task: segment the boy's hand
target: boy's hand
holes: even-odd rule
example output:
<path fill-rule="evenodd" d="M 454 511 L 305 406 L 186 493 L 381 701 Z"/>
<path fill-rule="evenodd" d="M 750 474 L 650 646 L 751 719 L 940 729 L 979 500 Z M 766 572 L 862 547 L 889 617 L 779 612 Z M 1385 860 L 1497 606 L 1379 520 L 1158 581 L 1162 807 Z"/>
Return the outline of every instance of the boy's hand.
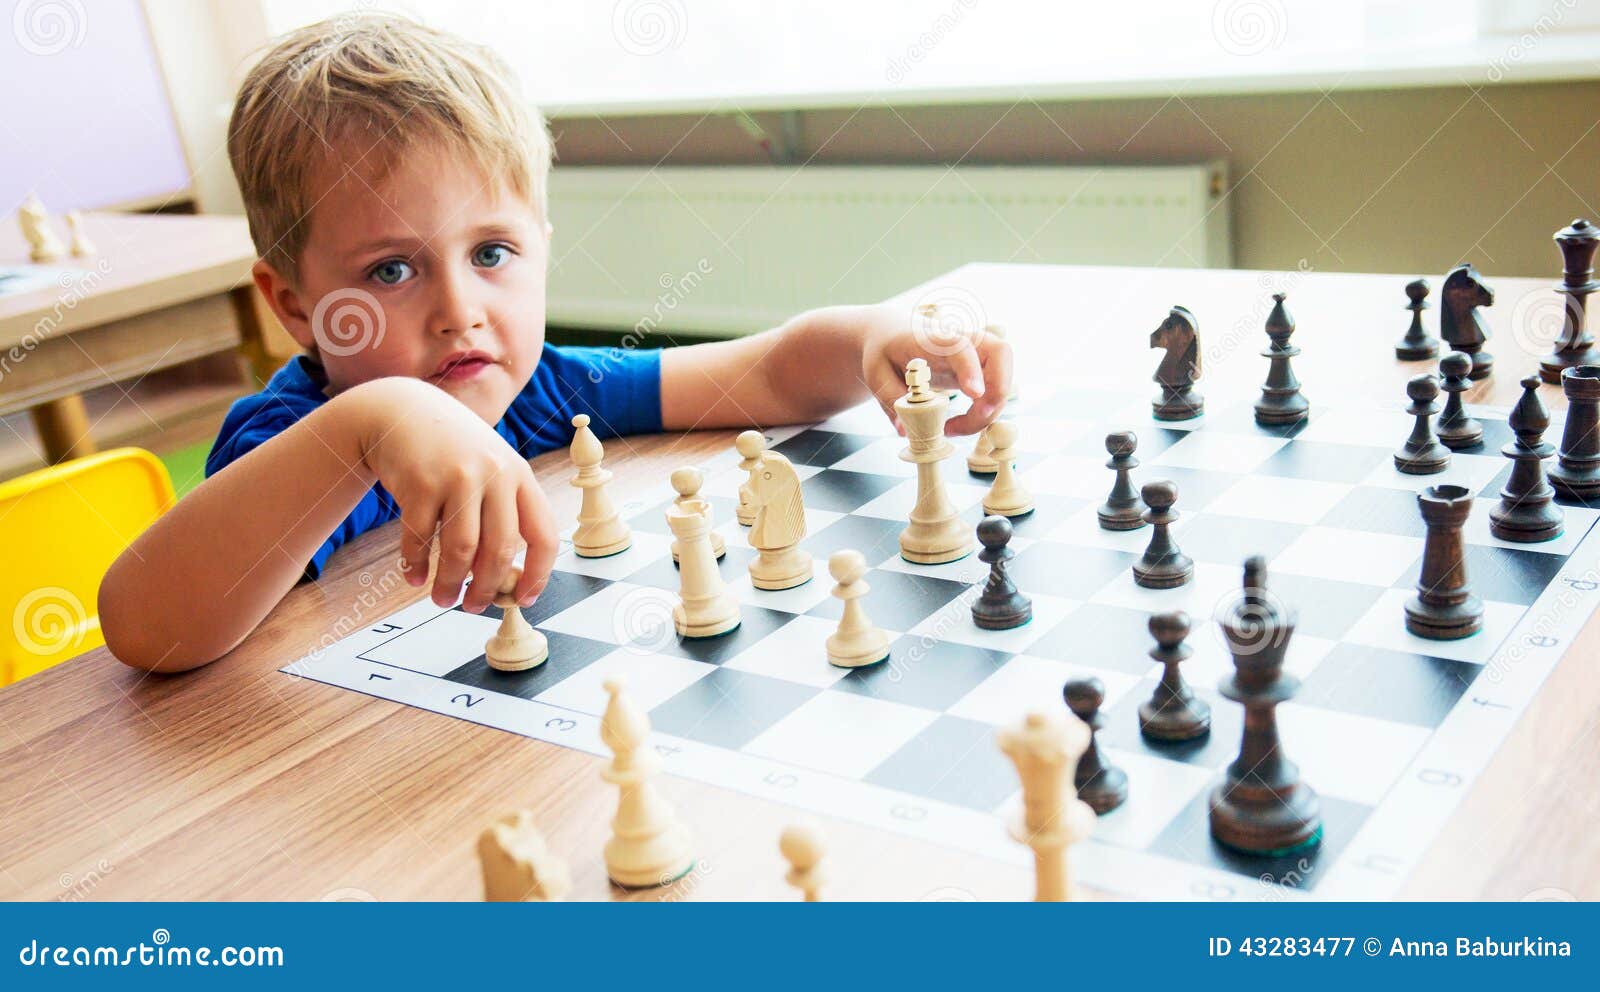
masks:
<path fill-rule="evenodd" d="M 952 330 L 903 307 L 887 304 L 871 309 L 863 341 L 862 372 L 866 384 L 901 436 L 906 431 L 894 412 L 894 402 L 906 393 L 905 366 L 912 358 L 921 357 L 928 361 L 935 389 L 957 388 L 973 400 L 968 411 L 946 421 L 946 435 L 974 434 L 998 418 L 1012 385 L 1012 350 L 1006 341 L 977 329 Z"/>
<path fill-rule="evenodd" d="M 513 593 L 519 605 L 530 605 L 547 583 L 558 547 L 557 529 L 551 509 L 528 464 L 503 438 L 467 407 L 430 383 L 407 379 L 383 379 L 362 385 L 375 399 L 362 447 L 365 463 L 401 507 L 401 565 L 413 587 L 426 582 L 430 543 L 438 532 L 440 554 L 432 592 L 432 602 L 443 607 L 454 603 L 470 570 L 473 578 L 463 608 L 480 614 L 516 570 L 512 559 L 526 544 L 526 559 Z"/>

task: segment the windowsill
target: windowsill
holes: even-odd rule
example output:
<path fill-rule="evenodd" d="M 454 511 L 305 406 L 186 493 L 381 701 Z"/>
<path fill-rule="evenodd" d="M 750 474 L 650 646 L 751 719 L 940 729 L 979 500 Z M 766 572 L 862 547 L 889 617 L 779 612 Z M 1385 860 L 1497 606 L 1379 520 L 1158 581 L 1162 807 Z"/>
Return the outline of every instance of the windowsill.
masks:
<path fill-rule="evenodd" d="M 665 88 L 652 97 L 597 92 L 575 99 L 541 104 L 542 111 L 550 118 L 599 117 L 910 106 L 1123 99 L 1457 86 L 1473 87 L 1600 78 L 1600 32 L 1578 31 L 1552 34 L 1490 37 L 1466 44 L 1425 48 L 1412 39 L 1407 43 L 1361 51 L 1272 53 L 1185 61 L 1175 52 L 1164 73 L 1119 72 L 1116 65 L 1099 64 L 1076 70 L 1068 66 L 1051 78 L 1035 73 L 997 81 L 992 65 L 980 71 L 905 62 L 854 78 L 846 76 L 829 88 L 783 90 L 757 87 L 721 93 Z"/>

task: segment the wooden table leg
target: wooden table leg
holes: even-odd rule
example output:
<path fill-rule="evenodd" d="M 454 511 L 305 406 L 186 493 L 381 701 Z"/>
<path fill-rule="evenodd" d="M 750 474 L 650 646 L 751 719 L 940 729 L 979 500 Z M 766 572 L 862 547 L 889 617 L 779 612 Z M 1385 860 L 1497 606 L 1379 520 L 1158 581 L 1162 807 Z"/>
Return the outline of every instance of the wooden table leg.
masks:
<path fill-rule="evenodd" d="M 268 332 L 266 322 L 270 317 L 263 313 L 264 303 L 259 297 L 253 283 L 234 288 L 230 294 L 241 337 L 239 351 L 245 362 L 253 390 L 264 386 L 283 362 L 275 357 L 267 341 Z"/>
<path fill-rule="evenodd" d="M 98 449 L 90 435 L 90 424 L 85 404 L 81 395 L 73 395 L 45 402 L 30 409 L 30 414 L 43 443 L 47 461 L 53 464 L 95 453 Z"/>

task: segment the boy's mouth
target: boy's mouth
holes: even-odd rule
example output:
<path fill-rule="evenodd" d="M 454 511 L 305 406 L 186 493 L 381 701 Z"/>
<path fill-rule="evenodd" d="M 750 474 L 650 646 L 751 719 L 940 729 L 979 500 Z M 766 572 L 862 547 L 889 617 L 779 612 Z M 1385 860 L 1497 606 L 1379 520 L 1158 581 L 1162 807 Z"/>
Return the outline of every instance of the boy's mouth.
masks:
<path fill-rule="evenodd" d="M 494 360 L 484 352 L 473 350 L 454 354 L 441 361 L 434 372 L 427 377 L 429 381 L 438 382 L 467 380 L 474 377 L 484 369 L 494 364 Z"/>

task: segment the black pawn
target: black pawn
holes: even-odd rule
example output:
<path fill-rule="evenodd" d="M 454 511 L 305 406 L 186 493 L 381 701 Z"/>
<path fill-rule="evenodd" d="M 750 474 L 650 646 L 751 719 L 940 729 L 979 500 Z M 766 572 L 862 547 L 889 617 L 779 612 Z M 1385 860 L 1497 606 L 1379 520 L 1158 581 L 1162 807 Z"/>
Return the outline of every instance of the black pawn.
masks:
<path fill-rule="evenodd" d="M 1401 360 L 1423 360 L 1435 358 L 1439 351 L 1439 342 L 1424 331 L 1422 321 L 1422 311 L 1431 307 L 1426 301 L 1430 288 L 1427 280 L 1419 278 L 1407 284 L 1405 290 L 1409 302 L 1406 308 L 1412 312 L 1410 325 L 1404 337 L 1395 347 L 1396 357 Z"/>
<path fill-rule="evenodd" d="M 1584 502 L 1600 495 L 1600 366 L 1588 365 L 1565 369 L 1561 378 L 1562 389 L 1568 401 L 1568 409 L 1557 465 L 1548 471 L 1549 481 L 1559 495 Z"/>
<path fill-rule="evenodd" d="M 1472 357 L 1466 353 L 1452 351 L 1440 361 L 1440 371 L 1443 381 L 1440 388 L 1448 395 L 1436 424 L 1436 434 L 1440 442 L 1452 450 L 1461 450 L 1482 444 L 1483 428 L 1479 422 L 1466 414 L 1461 396 L 1472 386 L 1469 378 L 1472 367 Z"/>
<path fill-rule="evenodd" d="M 1502 454 L 1513 461 L 1512 472 L 1502 492 L 1500 504 L 1490 512 L 1490 529 L 1493 536 L 1502 540 L 1525 543 L 1553 540 L 1563 532 L 1563 512 L 1553 502 L 1555 491 L 1546 479 L 1542 460 L 1554 454 L 1554 447 L 1542 439 L 1550 421 L 1549 415 L 1538 395 L 1540 377 L 1530 376 L 1520 381 L 1525 392 L 1510 412 L 1508 423 L 1516 438 L 1502 448 Z"/>
<path fill-rule="evenodd" d="M 1470 491 L 1458 485 L 1429 486 L 1416 495 L 1426 531 L 1422 565 L 1417 585 L 1417 595 L 1407 600 L 1404 606 L 1406 629 L 1415 636 L 1435 640 L 1454 640 L 1474 634 L 1481 629 L 1484 610 L 1483 601 L 1473 593 L 1467 572 L 1462 527 L 1470 514 L 1473 498 Z"/>
<path fill-rule="evenodd" d="M 1152 534 L 1143 556 L 1132 565 L 1136 583 L 1147 588 L 1173 588 L 1184 584 L 1193 576 L 1194 566 L 1192 559 L 1182 553 L 1170 536 L 1169 527 L 1179 516 L 1172 508 L 1177 498 L 1177 487 L 1172 481 L 1157 481 L 1144 484 L 1140 493 L 1148 508 L 1141 519 L 1153 526 Z"/>
<path fill-rule="evenodd" d="M 977 557 L 991 567 L 982 594 L 973 603 L 971 609 L 974 622 L 980 628 L 995 630 L 1011 629 L 1028 623 L 1032 616 L 1030 599 L 1019 592 L 1007 573 L 1007 564 L 1016 554 L 1007 546 L 1013 534 L 1011 521 L 1002 515 L 985 516 L 977 528 L 977 536 L 982 546 Z"/>
<path fill-rule="evenodd" d="M 1268 425 L 1294 424 L 1308 417 L 1309 403 L 1300 391 L 1301 387 L 1291 367 L 1291 359 L 1302 352 L 1289 342 L 1296 324 L 1284 305 L 1286 293 L 1274 293 L 1275 304 L 1266 321 L 1266 331 L 1270 340 L 1269 346 L 1260 353 L 1270 361 L 1268 376 L 1262 388 L 1262 396 L 1254 407 L 1257 424 Z"/>
<path fill-rule="evenodd" d="M 1139 730 L 1148 738 L 1162 742 L 1178 742 L 1192 740 L 1208 734 L 1211 723 L 1210 705 L 1195 695 L 1180 673 L 1179 664 L 1192 655 L 1192 649 L 1184 642 L 1190 632 L 1190 620 L 1186 613 L 1177 611 L 1152 615 L 1147 624 L 1158 645 L 1148 655 L 1165 667 L 1151 698 L 1139 706 Z"/>
<path fill-rule="evenodd" d="M 1438 380 L 1432 374 L 1421 374 L 1410 379 L 1407 385 L 1407 394 L 1412 403 L 1406 410 L 1416 418 L 1412 433 L 1400 450 L 1394 454 L 1395 467 L 1402 473 L 1418 475 L 1442 472 L 1449 464 L 1450 450 L 1438 441 L 1432 431 L 1431 418 L 1439 409 L 1435 403 L 1439 390 Z"/>
<path fill-rule="evenodd" d="M 1097 510 L 1100 526 L 1104 529 L 1116 531 L 1134 530 L 1144 525 L 1142 503 L 1130 480 L 1131 470 L 1140 464 L 1133 454 L 1137 445 L 1136 435 L 1128 430 L 1107 435 L 1105 445 L 1110 458 L 1105 465 L 1116 472 L 1114 484 L 1106 500 Z"/>
<path fill-rule="evenodd" d="M 1100 709 L 1104 701 L 1104 687 L 1099 679 L 1093 677 L 1066 682 L 1063 693 L 1066 703 L 1073 713 L 1089 727 L 1090 735 L 1088 744 L 1077 764 L 1074 780 L 1078 798 L 1088 804 L 1099 816 L 1121 805 L 1127 799 L 1128 781 L 1124 771 L 1107 763 L 1098 747 L 1097 734 L 1104 724 Z"/>
<path fill-rule="evenodd" d="M 1301 781 L 1299 769 L 1284 753 L 1278 732 L 1277 705 L 1293 697 L 1299 686 L 1298 678 L 1283 673 L 1284 658 L 1297 621 L 1292 609 L 1280 610 L 1267 594 L 1265 559 L 1255 556 L 1245 563 L 1243 595 L 1219 621 L 1234 661 L 1234 674 L 1221 680 L 1219 692 L 1244 706 L 1245 715 L 1239 756 L 1226 768 L 1223 780 L 1210 796 L 1210 826 L 1213 837 L 1225 845 L 1251 854 L 1277 855 L 1320 843 L 1322 828 L 1319 799 L 1314 791 Z"/>

